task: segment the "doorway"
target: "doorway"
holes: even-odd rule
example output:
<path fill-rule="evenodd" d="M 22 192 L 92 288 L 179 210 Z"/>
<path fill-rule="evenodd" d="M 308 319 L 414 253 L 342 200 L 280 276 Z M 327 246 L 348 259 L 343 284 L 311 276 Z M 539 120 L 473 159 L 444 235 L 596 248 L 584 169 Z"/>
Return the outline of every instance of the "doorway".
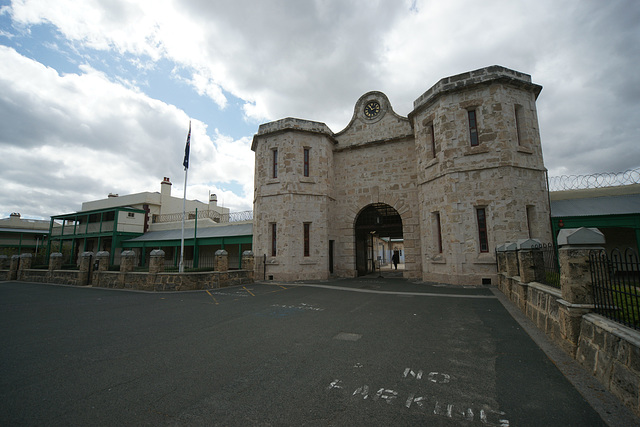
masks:
<path fill-rule="evenodd" d="M 394 251 L 398 247 L 398 243 L 403 241 L 402 222 L 400 214 L 392 207 L 383 203 L 377 203 L 366 206 L 358 215 L 355 222 L 356 254 L 356 266 L 358 277 L 379 271 L 383 268 L 388 268 L 393 265 L 392 258 Z"/>

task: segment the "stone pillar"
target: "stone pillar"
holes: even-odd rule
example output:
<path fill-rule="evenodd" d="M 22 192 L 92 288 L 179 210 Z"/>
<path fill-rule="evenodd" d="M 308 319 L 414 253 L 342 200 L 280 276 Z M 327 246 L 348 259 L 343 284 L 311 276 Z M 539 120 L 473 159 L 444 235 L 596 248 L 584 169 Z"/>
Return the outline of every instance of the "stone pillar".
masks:
<path fill-rule="evenodd" d="M 228 271 L 228 254 L 226 250 L 220 249 L 215 252 L 214 257 L 214 270 L 217 271 L 224 272 Z"/>
<path fill-rule="evenodd" d="M 125 250 L 121 252 L 121 257 L 120 272 L 125 273 L 130 272 L 134 270 L 135 264 L 136 255 L 134 251 L 130 250 Z"/>
<path fill-rule="evenodd" d="M 118 277 L 118 288 L 124 288 L 125 284 L 126 273 L 133 271 L 135 265 L 136 255 L 134 251 L 130 250 L 125 250 L 121 252 L 121 256 L 120 273 Z"/>
<path fill-rule="evenodd" d="M 24 271 L 31 268 L 32 261 L 33 255 L 30 253 L 24 253 L 19 256 L 20 260 L 19 261 L 19 265 L 16 277 L 18 280 L 22 280 L 23 278 Z"/>
<path fill-rule="evenodd" d="M 542 245 L 540 241 L 535 239 L 522 239 L 517 242 L 518 252 L 518 260 L 520 268 L 520 277 L 522 283 L 539 282 L 543 278 L 544 268 L 544 259 L 542 249 L 541 251 Z"/>
<path fill-rule="evenodd" d="M 20 259 L 19 270 L 23 270 L 30 269 L 31 267 L 33 256 L 31 253 L 25 253 L 20 255 Z"/>
<path fill-rule="evenodd" d="M 164 271 L 164 267 L 165 253 L 162 249 L 151 250 L 150 256 L 149 271 L 150 274 L 156 274 Z"/>
<path fill-rule="evenodd" d="M 78 277 L 78 285 L 83 286 L 89 285 L 91 281 L 89 276 L 93 261 L 94 253 L 90 251 L 80 253 L 80 259 Z"/>
<path fill-rule="evenodd" d="M 79 271 L 82 272 L 87 272 L 90 270 L 91 266 L 91 262 L 93 262 L 93 259 L 94 253 L 90 251 L 86 251 L 88 252 L 83 252 L 80 254 L 80 258 Z"/>
<path fill-rule="evenodd" d="M 0 270 L 2 270 L 7 269 L 7 268 L 9 265 L 9 257 L 6 255 L 0 255 Z"/>
<path fill-rule="evenodd" d="M 519 275 L 518 268 L 518 262 L 516 250 L 517 250 L 517 243 L 507 243 L 504 247 L 506 262 L 506 272 L 507 276 L 511 277 Z"/>
<path fill-rule="evenodd" d="M 242 269 L 248 271 L 248 278 L 252 280 L 254 279 L 254 269 L 255 259 L 254 255 L 252 251 L 247 250 L 243 252 L 242 257 Z"/>
<path fill-rule="evenodd" d="M 589 263 L 589 255 L 592 250 L 603 250 L 602 246 L 605 242 L 604 236 L 597 228 L 583 228 L 576 229 L 561 229 L 557 239 L 559 247 L 559 260 L 561 276 L 560 278 L 562 295 L 563 299 L 572 304 L 593 304 L 592 284 Z"/>
<path fill-rule="evenodd" d="M 59 270 L 62 269 L 63 259 L 63 254 L 59 252 L 54 252 L 50 254 L 49 259 L 49 265 L 48 269 L 50 272 L 55 270 Z"/>
<path fill-rule="evenodd" d="M 244 270 L 248 270 L 253 271 L 255 261 L 253 252 L 249 250 L 242 252 L 242 269 Z"/>
<path fill-rule="evenodd" d="M 98 264 L 97 272 L 98 271 L 108 271 L 109 268 L 110 254 L 108 251 L 99 251 L 96 255 L 96 260 Z"/>
<path fill-rule="evenodd" d="M 604 236 L 598 229 L 581 227 L 577 229 L 561 229 L 557 239 L 559 247 L 560 281 L 562 300 L 558 300 L 560 304 L 559 318 L 561 333 L 566 341 L 563 343 L 565 350 L 574 356 L 577 348 L 582 316 L 592 310 L 594 306 L 591 275 L 589 264 L 589 253 L 594 250 L 602 250 L 605 242 Z"/>
<path fill-rule="evenodd" d="M 12 255 L 11 258 L 10 265 L 10 269 L 9 280 L 15 280 L 17 279 L 18 269 L 20 261 L 20 256 L 18 255 Z"/>

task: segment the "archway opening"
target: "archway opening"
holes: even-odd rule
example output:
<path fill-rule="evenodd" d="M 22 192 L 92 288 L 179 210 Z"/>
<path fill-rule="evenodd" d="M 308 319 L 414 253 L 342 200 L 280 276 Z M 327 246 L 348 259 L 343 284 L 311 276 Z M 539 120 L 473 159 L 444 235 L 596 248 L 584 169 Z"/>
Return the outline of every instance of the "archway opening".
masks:
<path fill-rule="evenodd" d="M 401 215 L 392 207 L 383 203 L 374 203 L 364 208 L 359 214 L 355 222 L 356 254 L 356 267 L 358 276 L 386 270 L 400 271 L 404 269 L 404 253 L 402 223 Z"/>

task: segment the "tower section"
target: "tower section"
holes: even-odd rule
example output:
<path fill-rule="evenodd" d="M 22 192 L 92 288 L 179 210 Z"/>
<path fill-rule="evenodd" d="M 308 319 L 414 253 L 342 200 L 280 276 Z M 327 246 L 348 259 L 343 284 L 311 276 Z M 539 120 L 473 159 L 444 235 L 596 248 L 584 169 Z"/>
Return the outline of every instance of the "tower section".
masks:
<path fill-rule="evenodd" d="M 291 118 L 286 118 L 261 125 L 253 140 L 252 149 L 255 153 L 253 251 L 258 258 L 256 265 L 256 276 L 276 280 L 290 281 L 306 279 L 328 279 L 331 270 L 329 241 L 331 204 L 333 200 L 333 147 L 335 143 L 332 131 L 323 123 Z"/>
<path fill-rule="evenodd" d="M 423 280 L 466 284 L 495 283 L 495 245 L 525 238 L 536 238 L 546 242 L 551 240 L 546 172 L 543 161 L 536 108 L 536 100 L 542 87 L 531 82 L 529 75 L 497 66 L 493 66 L 442 79 L 414 102 L 414 110 L 409 114 L 415 134 L 423 257 Z"/>

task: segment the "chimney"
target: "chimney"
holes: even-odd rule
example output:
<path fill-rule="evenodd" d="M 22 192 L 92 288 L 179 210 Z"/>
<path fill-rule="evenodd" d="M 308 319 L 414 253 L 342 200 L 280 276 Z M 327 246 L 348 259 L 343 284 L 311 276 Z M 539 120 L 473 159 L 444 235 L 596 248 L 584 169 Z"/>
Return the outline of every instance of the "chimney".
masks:
<path fill-rule="evenodd" d="M 169 177 L 164 177 L 162 182 L 161 183 L 161 194 L 162 198 L 171 196 L 171 188 L 172 184 Z"/>
<path fill-rule="evenodd" d="M 108 198 L 114 198 L 119 197 L 119 195 L 114 193 L 109 193 L 108 196 Z"/>
<path fill-rule="evenodd" d="M 10 218 L 14 218 L 18 219 L 21 218 L 21 214 L 15 212 L 10 214 Z"/>

